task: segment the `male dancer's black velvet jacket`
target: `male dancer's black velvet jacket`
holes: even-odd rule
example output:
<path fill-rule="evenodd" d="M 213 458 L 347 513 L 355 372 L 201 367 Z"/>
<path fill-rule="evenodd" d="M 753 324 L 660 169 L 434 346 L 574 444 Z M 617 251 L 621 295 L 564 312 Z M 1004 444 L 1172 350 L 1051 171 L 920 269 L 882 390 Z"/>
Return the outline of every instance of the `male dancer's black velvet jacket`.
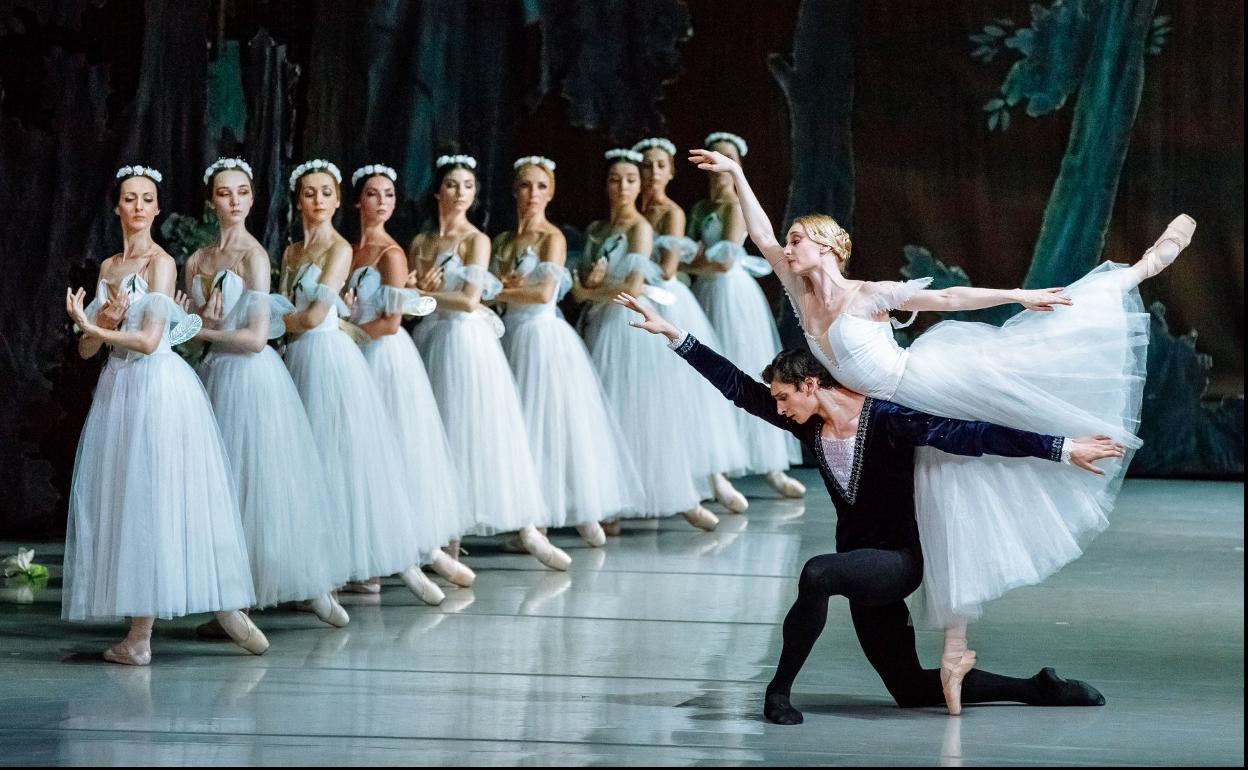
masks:
<path fill-rule="evenodd" d="M 813 450 L 819 461 L 821 474 L 837 512 L 836 540 L 838 552 L 862 548 L 894 549 L 919 547 L 914 501 L 915 446 L 929 446 L 952 454 L 974 456 L 1034 457 L 1061 461 L 1064 438 L 1015 430 L 984 422 L 971 422 L 932 416 L 889 402 L 866 397 L 859 420 L 853 466 L 847 488 L 843 489 L 830 470 L 824 454 L 821 433 L 824 421 L 816 415 L 802 425 L 779 414 L 769 388 L 738 369 L 735 365 L 688 334 L 675 350 L 738 407 L 787 431 Z"/>

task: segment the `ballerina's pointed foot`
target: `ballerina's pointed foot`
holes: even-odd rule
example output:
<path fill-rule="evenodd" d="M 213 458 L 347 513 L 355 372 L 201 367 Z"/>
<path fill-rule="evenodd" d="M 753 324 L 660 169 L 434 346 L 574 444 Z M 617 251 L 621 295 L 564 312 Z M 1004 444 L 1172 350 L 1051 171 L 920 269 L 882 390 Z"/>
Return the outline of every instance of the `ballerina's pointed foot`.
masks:
<path fill-rule="evenodd" d="M 604 546 L 606 542 L 607 535 L 602 525 L 597 522 L 590 522 L 576 527 L 578 533 L 585 542 L 592 547 L 597 548 Z"/>
<path fill-rule="evenodd" d="M 745 496 L 736 489 L 726 477 L 721 474 L 714 474 L 711 485 L 715 499 L 730 512 L 736 514 L 743 514 L 750 506 Z"/>
<path fill-rule="evenodd" d="M 784 497 L 789 498 L 803 498 L 806 492 L 806 487 L 796 479 L 780 470 L 766 475 L 766 480 L 769 485 Z"/>
<path fill-rule="evenodd" d="M 103 659 L 112 663 L 133 666 L 150 666 L 151 658 L 150 647 L 141 648 L 129 646 L 124 641 L 102 652 Z"/>
<path fill-rule="evenodd" d="M 405 586 L 419 599 L 426 604 L 433 606 L 440 605 L 445 599 L 445 593 L 432 580 L 428 578 L 418 566 L 414 565 L 400 572 L 400 577 Z"/>
<path fill-rule="evenodd" d="M 327 593 L 308 601 L 309 608 L 322 622 L 340 629 L 348 625 L 350 619 L 348 613 L 334 598 L 331 594 Z"/>
<path fill-rule="evenodd" d="M 618 537 L 622 530 L 622 523 L 620 519 L 615 519 L 615 520 L 604 522 L 601 525 L 606 536 L 611 537 Z"/>
<path fill-rule="evenodd" d="M 976 660 L 976 653 L 972 650 L 968 650 L 962 653 L 941 655 L 940 677 L 944 696 L 950 715 L 959 715 L 962 709 L 961 694 L 963 679 L 974 668 Z"/>
<path fill-rule="evenodd" d="M 773 723 L 781 725 L 795 725 L 803 723 L 804 718 L 802 713 L 791 705 L 789 694 L 778 693 L 769 693 L 765 696 L 764 715 L 767 720 Z"/>
<path fill-rule="evenodd" d="M 572 561 L 571 557 L 561 549 L 555 546 L 540 532 L 534 527 L 530 526 L 520 531 L 520 540 L 526 550 L 543 564 L 552 569 L 566 572 Z"/>
<path fill-rule="evenodd" d="M 1190 244 L 1196 228 L 1196 220 L 1185 214 L 1181 214 L 1171 221 L 1163 233 L 1141 258 L 1145 277 L 1154 277 L 1176 260 L 1180 252 Z"/>
<path fill-rule="evenodd" d="M 684 518 L 693 526 L 704 531 L 712 531 L 719 525 L 719 520 L 716 515 L 699 504 L 697 507 L 683 514 Z"/>
<path fill-rule="evenodd" d="M 435 572 L 453 584 L 462 587 L 471 587 L 475 581 L 476 575 L 470 568 L 452 558 L 441 550 L 436 550 L 433 555 L 431 566 Z"/>
<path fill-rule="evenodd" d="M 254 623 L 249 616 L 241 611 L 236 610 L 229 612 L 219 612 L 216 616 L 222 628 L 236 644 L 253 655 L 261 655 L 270 647 L 266 636 Z"/>

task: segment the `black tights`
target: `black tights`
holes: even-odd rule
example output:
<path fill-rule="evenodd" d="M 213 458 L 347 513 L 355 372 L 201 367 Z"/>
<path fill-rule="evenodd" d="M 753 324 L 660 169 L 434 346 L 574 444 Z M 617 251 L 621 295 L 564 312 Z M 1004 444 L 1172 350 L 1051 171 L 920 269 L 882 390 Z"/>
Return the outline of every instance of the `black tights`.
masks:
<path fill-rule="evenodd" d="M 799 595 L 785 619 L 783 628 L 784 644 L 775 675 L 767 689 L 768 696 L 782 696 L 786 704 L 793 682 L 826 624 L 828 598 L 840 594 L 849 600 L 853 624 L 863 652 L 901 708 L 944 705 L 939 669 L 922 669 L 915 648 L 915 635 L 904 599 L 918 587 L 922 577 L 922 554 L 917 548 L 905 550 L 862 549 L 813 557 L 804 565 L 799 582 Z M 964 679 L 961 698 L 964 703 L 1008 701 L 1039 705 L 1087 705 L 1083 700 L 1100 698 L 1094 689 L 1070 691 L 1049 668 L 1027 679 L 1007 677 L 974 668 Z"/>

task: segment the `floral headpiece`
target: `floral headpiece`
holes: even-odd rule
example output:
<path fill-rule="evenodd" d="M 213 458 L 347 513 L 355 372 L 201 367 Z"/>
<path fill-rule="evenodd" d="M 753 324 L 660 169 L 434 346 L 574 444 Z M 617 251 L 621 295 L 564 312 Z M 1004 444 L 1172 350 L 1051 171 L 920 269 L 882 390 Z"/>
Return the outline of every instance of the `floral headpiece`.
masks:
<path fill-rule="evenodd" d="M 251 166 L 244 160 L 240 158 L 219 158 L 206 169 L 203 176 L 203 182 L 206 186 L 216 173 L 222 170 L 240 170 L 250 178 L 255 179 Z"/>
<path fill-rule="evenodd" d="M 615 148 L 604 153 L 604 159 L 610 161 L 623 160 L 640 165 L 644 160 L 644 156 L 639 152 L 625 148 Z"/>
<path fill-rule="evenodd" d="M 163 178 L 161 173 L 155 168 L 139 165 L 128 165 L 120 168 L 116 173 L 115 179 L 123 179 L 134 176 L 144 176 L 149 178 L 157 183 L 161 182 Z"/>
<path fill-rule="evenodd" d="M 517 170 L 526 165 L 539 165 L 552 172 L 556 169 L 556 163 L 552 160 L 543 156 L 532 155 L 519 158 L 513 164 L 513 170 Z"/>
<path fill-rule="evenodd" d="M 435 168 L 439 169 L 445 166 L 459 164 L 473 170 L 477 169 L 477 162 L 475 158 L 469 155 L 463 154 L 457 154 L 453 155 L 443 155 L 438 157 L 435 162 Z"/>
<path fill-rule="evenodd" d="M 636 143 L 631 149 L 636 152 L 643 152 L 647 149 L 656 147 L 662 149 L 675 158 L 677 151 L 677 147 L 671 141 L 665 138 L 655 137 L 644 139 Z"/>
<path fill-rule="evenodd" d="M 713 132 L 707 136 L 704 142 L 704 146 L 708 148 L 717 142 L 726 141 L 735 145 L 741 157 L 745 157 L 748 152 L 748 146 L 745 140 L 738 135 L 728 132 Z"/>
<path fill-rule="evenodd" d="M 387 177 L 393 182 L 397 182 L 397 172 L 391 167 L 380 164 L 369 164 L 356 169 L 353 173 L 351 179 L 351 184 L 353 188 L 361 178 L 369 177 L 375 175 L 382 175 Z"/>
<path fill-rule="evenodd" d="M 338 183 L 341 184 L 342 178 L 341 172 L 337 166 L 331 162 L 320 159 L 315 159 L 306 161 L 295 168 L 290 177 L 289 182 L 290 189 L 293 193 L 297 188 L 298 181 L 303 175 L 314 172 L 321 172 L 328 173 L 333 176 Z"/>

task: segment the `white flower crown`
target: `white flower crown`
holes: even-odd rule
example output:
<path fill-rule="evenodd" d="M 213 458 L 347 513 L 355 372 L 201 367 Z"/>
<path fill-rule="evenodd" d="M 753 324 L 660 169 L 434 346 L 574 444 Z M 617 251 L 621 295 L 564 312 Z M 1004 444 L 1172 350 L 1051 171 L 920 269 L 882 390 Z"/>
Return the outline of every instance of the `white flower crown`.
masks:
<path fill-rule="evenodd" d="M 397 171 L 391 167 L 380 164 L 369 164 L 356 169 L 353 173 L 351 179 L 351 184 L 353 188 L 361 178 L 377 175 L 383 175 L 389 178 L 393 182 L 397 182 Z"/>
<path fill-rule="evenodd" d="M 644 150 L 657 147 L 662 149 L 675 158 L 677 151 L 677 147 L 671 141 L 665 138 L 655 137 L 644 139 L 636 143 L 631 149 L 636 152 L 644 152 Z"/>
<path fill-rule="evenodd" d="M 716 142 L 726 141 L 735 144 L 742 158 L 748 154 L 748 146 L 745 140 L 738 135 L 728 132 L 713 132 L 707 136 L 704 142 L 704 146 L 708 148 Z"/>
<path fill-rule="evenodd" d="M 116 173 L 115 179 L 124 179 L 133 176 L 145 176 L 160 184 L 163 178 L 162 175 L 157 169 L 140 165 L 128 165 L 120 168 Z"/>
<path fill-rule="evenodd" d="M 254 180 L 254 175 L 251 166 L 244 160 L 240 158 L 219 158 L 206 169 L 203 176 L 203 182 L 206 186 L 216 173 L 221 170 L 230 169 L 236 169 L 241 171 Z"/>
<path fill-rule="evenodd" d="M 641 164 L 644 160 L 644 156 L 639 152 L 625 148 L 615 148 L 604 153 L 604 159 L 609 161 L 620 160 L 624 160 L 636 164 Z"/>
<path fill-rule="evenodd" d="M 552 160 L 543 156 L 532 155 L 519 158 L 513 164 L 513 170 L 517 170 L 526 165 L 538 165 L 543 167 L 552 172 L 556 169 L 556 163 Z"/>
<path fill-rule="evenodd" d="M 306 161 L 295 168 L 290 177 L 289 182 L 290 191 L 294 192 L 297 188 L 298 180 L 305 174 L 313 172 L 322 172 L 331 174 L 340 185 L 342 178 L 341 172 L 337 166 L 331 162 L 320 159 Z"/>
<path fill-rule="evenodd" d="M 469 155 L 463 154 L 457 154 L 455 155 L 443 155 L 438 157 L 435 162 L 435 168 L 439 169 L 448 165 L 460 164 L 474 170 L 478 167 L 476 159 Z"/>

